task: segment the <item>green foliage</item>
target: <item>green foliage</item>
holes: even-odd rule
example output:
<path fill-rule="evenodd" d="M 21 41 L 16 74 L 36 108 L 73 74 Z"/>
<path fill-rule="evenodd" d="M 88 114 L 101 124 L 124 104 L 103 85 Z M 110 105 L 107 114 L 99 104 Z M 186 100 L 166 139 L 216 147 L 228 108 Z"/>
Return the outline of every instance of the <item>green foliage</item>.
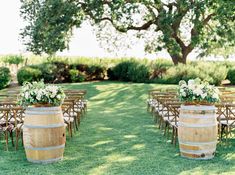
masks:
<path fill-rule="evenodd" d="M 148 81 L 149 79 L 150 74 L 150 70 L 149 67 L 143 64 L 136 62 L 133 64 L 132 63 L 128 69 L 127 76 L 129 77 L 130 81 L 139 83 L 143 83 Z"/>
<path fill-rule="evenodd" d="M 79 70 L 75 69 L 70 69 L 69 71 L 71 80 L 73 83 L 77 82 L 81 82 L 85 81 L 85 77 Z"/>
<path fill-rule="evenodd" d="M 212 84 L 218 85 L 222 82 L 221 81 L 226 79 L 227 74 L 227 70 L 226 66 L 210 62 L 201 62 L 203 63 L 196 62 L 192 62 L 192 63 L 188 65 L 180 64 L 176 66 L 170 67 L 165 73 L 161 79 L 157 79 L 154 81 L 161 83 L 174 84 L 178 84 L 179 81 L 182 80 L 188 81 L 190 79 L 200 78 L 201 80 L 205 80 Z"/>
<path fill-rule="evenodd" d="M 114 80 L 129 81 L 141 83 L 139 82 L 146 82 L 149 80 L 150 72 L 150 68 L 144 64 L 143 65 L 140 61 L 134 60 L 133 59 L 131 60 L 122 62 L 116 65 L 115 67 L 108 69 L 108 73 L 109 79 Z"/>
<path fill-rule="evenodd" d="M 24 60 L 23 56 L 19 55 L 8 55 L 10 56 L 5 56 L 7 57 L 3 58 L 3 62 L 9 64 L 13 64 L 18 65 L 24 62 Z"/>
<path fill-rule="evenodd" d="M 43 64 L 33 65 L 35 66 L 31 66 L 29 67 L 34 67 L 40 70 L 41 71 L 44 82 L 51 83 L 53 83 L 56 78 L 57 69 L 56 65 L 49 63 L 41 63 Z"/>
<path fill-rule="evenodd" d="M 153 66 L 152 67 L 153 71 L 151 75 L 151 79 L 158 78 L 162 78 L 163 74 L 167 71 L 166 70 L 173 66 L 173 64 L 170 60 L 162 59 L 157 59 L 156 62 L 152 62 Z"/>
<path fill-rule="evenodd" d="M 227 76 L 228 80 L 230 80 L 231 84 L 235 85 L 235 68 L 230 68 L 232 69 L 229 69 Z"/>
<path fill-rule="evenodd" d="M 85 70 L 86 74 L 86 79 L 89 80 L 103 80 L 105 78 L 106 70 L 104 67 L 97 65 L 91 65 L 90 67 L 89 65 L 86 71 Z"/>
<path fill-rule="evenodd" d="M 22 33 L 22 37 L 25 38 L 29 37 L 29 40 L 25 39 L 24 41 L 27 46 L 28 51 L 38 54 L 40 54 L 44 52 L 52 56 L 56 51 L 62 51 L 67 47 L 68 43 L 72 30 L 72 26 L 79 26 L 83 17 L 83 13 L 80 13 L 79 9 L 75 2 L 69 1 L 58 0 L 36 1 L 21 0 L 22 4 L 21 10 L 21 14 L 24 19 L 30 23 L 25 28 Z"/>
<path fill-rule="evenodd" d="M 130 77 L 128 75 L 129 68 L 135 65 L 135 62 L 131 60 L 127 61 L 124 61 L 116 65 L 113 69 L 113 74 L 114 76 L 112 77 L 116 77 L 118 80 L 125 81 L 131 81 Z"/>
<path fill-rule="evenodd" d="M 146 46 L 146 50 L 150 52 L 156 52 L 157 50 L 166 49 L 171 56 L 174 64 L 182 63 L 186 63 L 186 59 L 189 53 L 193 51 L 196 47 L 201 49 L 204 53 L 211 52 L 213 48 L 218 48 L 231 47 L 235 46 L 235 19 L 235 1 L 224 1 L 218 0 L 196 1 L 182 0 L 173 2 L 167 1 L 126 1 L 124 0 L 104 2 L 100 0 L 97 1 L 85 0 L 81 2 L 57 0 L 37 1 L 21 0 L 22 3 L 21 10 L 24 20 L 28 22 L 21 36 L 25 39 L 28 50 L 37 54 L 46 53 L 52 55 L 57 51 L 61 51 L 68 47 L 69 38 L 73 27 L 79 27 L 82 21 L 89 19 L 94 26 L 96 23 L 101 31 L 103 27 L 111 25 L 118 31 L 122 33 L 126 33 L 130 30 L 136 30 L 139 37 L 145 38 Z M 150 30 L 154 37 L 150 39 L 148 33 Z M 189 33 L 191 36 L 185 39 L 185 33 Z M 110 36 L 102 39 L 111 40 Z M 137 14 L 141 18 L 135 18 Z"/>
<path fill-rule="evenodd" d="M 2 89 L 9 85 L 9 84 L 11 80 L 10 70 L 8 68 L 4 67 L 0 67 L 0 89 Z"/>
<path fill-rule="evenodd" d="M 110 81 L 111 80 L 118 80 L 118 76 L 117 78 L 114 73 L 114 68 L 112 67 L 110 68 L 108 68 L 107 71 L 107 75 Z"/>
<path fill-rule="evenodd" d="M 18 83 L 21 85 L 25 82 L 27 82 L 40 81 L 42 78 L 42 73 L 39 69 L 31 67 L 25 66 L 27 67 L 23 67 L 18 71 L 17 76 Z"/>

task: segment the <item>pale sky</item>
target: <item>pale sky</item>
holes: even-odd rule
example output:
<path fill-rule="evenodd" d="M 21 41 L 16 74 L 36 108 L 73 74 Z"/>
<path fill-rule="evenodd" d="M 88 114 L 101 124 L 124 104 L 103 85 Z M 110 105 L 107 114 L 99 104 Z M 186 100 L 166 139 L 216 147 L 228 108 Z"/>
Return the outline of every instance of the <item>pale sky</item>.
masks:
<path fill-rule="evenodd" d="M 1 24 L 0 31 L 0 55 L 11 54 L 25 54 L 25 48 L 22 44 L 20 38 L 20 30 L 23 26 L 23 20 L 21 19 L 19 14 L 20 2 L 19 0 L 0 0 L 0 20 Z M 91 26 L 87 25 L 83 25 L 83 27 L 79 29 L 76 29 L 70 43 L 70 49 L 58 54 L 58 55 L 75 56 L 101 57 L 115 57 L 115 54 L 109 53 L 100 47 L 92 30 Z M 169 57 L 166 52 L 159 53 L 158 55 L 154 54 L 151 55 L 149 54 L 146 55 L 144 51 L 144 46 L 141 42 L 140 44 L 136 45 L 131 49 L 127 49 L 124 53 L 123 51 L 117 54 L 119 58 L 125 56 L 156 58 L 157 57 Z"/>
<path fill-rule="evenodd" d="M 19 14 L 20 2 L 19 0 L 0 0 L 0 20 L 1 24 L 0 31 L 0 55 L 11 54 L 25 54 L 25 48 L 22 44 L 20 40 L 20 30 L 23 26 L 23 20 L 21 19 Z M 109 53 L 100 47 L 92 30 L 91 26 L 87 25 L 83 25 L 83 27 L 79 29 L 76 29 L 70 43 L 70 49 L 56 55 L 76 56 L 99 57 L 115 57 L 115 54 Z M 132 49 L 128 49 L 125 51 L 118 52 L 117 56 L 120 57 L 125 57 L 125 56 L 129 57 L 150 58 L 159 58 L 157 57 L 166 58 L 170 58 L 166 51 L 161 52 L 157 54 L 146 54 L 144 51 L 144 47 L 143 43 L 136 44 Z M 196 56 L 192 53 L 189 57 L 191 58 Z"/>

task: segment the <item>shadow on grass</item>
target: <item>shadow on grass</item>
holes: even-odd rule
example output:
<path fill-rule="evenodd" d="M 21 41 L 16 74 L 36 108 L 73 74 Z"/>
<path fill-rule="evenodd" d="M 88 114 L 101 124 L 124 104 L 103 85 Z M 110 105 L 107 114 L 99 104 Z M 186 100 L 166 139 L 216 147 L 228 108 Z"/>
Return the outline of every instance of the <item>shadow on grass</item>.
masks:
<path fill-rule="evenodd" d="M 222 146 L 218 146 L 216 157 L 212 160 L 206 161 L 199 161 L 184 159 L 179 156 L 179 150 L 170 144 L 159 129 L 155 126 L 150 114 L 146 112 L 146 102 L 148 90 L 154 87 L 161 88 L 165 88 L 167 85 L 138 84 L 111 82 L 99 82 L 63 85 L 70 89 L 88 89 L 87 97 L 89 101 L 88 105 L 89 109 L 87 116 L 82 121 L 79 130 L 73 139 L 67 140 L 64 160 L 55 164 L 43 165 L 36 165 L 27 162 L 22 148 L 18 151 L 0 152 L 0 165 L 2 173 L 15 174 L 15 169 L 22 174 L 90 174 L 96 175 L 101 174 L 172 174 L 216 174 L 223 173 L 227 174 L 235 172 L 235 157 L 234 140 L 230 141 L 231 145 L 226 147 Z"/>

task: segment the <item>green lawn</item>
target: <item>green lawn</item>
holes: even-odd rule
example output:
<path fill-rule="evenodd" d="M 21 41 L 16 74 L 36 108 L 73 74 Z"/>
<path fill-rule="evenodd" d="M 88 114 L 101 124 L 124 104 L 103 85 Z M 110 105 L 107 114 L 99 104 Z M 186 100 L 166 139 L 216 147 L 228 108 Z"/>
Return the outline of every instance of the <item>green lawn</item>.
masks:
<path fill-rule="evenodd" d="M 146 102 L 148 90 L 152 88 L 164 88 L 169 86 L 164 85 L 142 84 L 123 83 L 111 82 L 92 82 L 94 83 L 73 84 L 65 85 L 66 88 L 75 89 L 87 89 L 89 103 L 87 116 L 83 119 L 79 130 L 72 140 L 68 138 L 63 161 L 54 164 L 42 165 L 28 163 L 22 147 L 17 151 L 11 150 L 8 152 L 2 151 L 3 144 L 1 144 L 0 159 L 0 174 L 14 175 L 19 174 L 41 175 L 64 174 L 88 174 L 92 175 L 107 174 L 115 174 L 144 175 L 157 174 L 161 175 L 168 174 L 229 174 L 235 174 L 235 141 L 230 141 L 230 146 L 218 146 L 216 157 L 212 160 L 208 161 L 200 161 L 184 159 L 180 157 L 178 147 L 176 148 L 164 137 L 162 131 L 160 131 L 154 123 L 150 114 L 146 112 Z"/>

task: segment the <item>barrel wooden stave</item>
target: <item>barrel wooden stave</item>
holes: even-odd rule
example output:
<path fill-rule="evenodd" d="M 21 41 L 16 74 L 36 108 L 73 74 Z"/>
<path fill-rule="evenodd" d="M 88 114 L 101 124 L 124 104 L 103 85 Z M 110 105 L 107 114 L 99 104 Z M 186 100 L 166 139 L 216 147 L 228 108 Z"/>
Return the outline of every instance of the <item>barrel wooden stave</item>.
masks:
<path fill-rule="evenodd" d="M 62 159 L 63 155 L 66 138 L 65 133 L 65 125 L 63 119 L 62 113 L 60 107 L 38 107 L 36 108 L 30 108 L 26 109 L 26 114 L 23 131 L 24 137 L 24 143 L 26 155 L 28 161 L 36 163 L 51 163 Z"/>
<path fill-rule="evenodd" d="M 215 153 L 217 140 L 217 123 L 215 113 L 215 107 L 211 106 L 181 106 L 179 124 L 178 132 L 180 149 L 181 153 L 181 156 L 189 158 L 198 159 L 209 159 L 213 158 Z"/>

